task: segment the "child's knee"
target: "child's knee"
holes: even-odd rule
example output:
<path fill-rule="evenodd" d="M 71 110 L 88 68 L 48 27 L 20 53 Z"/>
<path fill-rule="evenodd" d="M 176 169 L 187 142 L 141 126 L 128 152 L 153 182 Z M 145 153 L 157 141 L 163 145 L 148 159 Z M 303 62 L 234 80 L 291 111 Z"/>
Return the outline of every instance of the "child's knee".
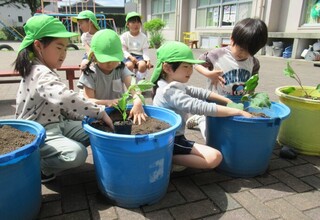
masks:
<path fill-rule="evenodd" d="M 210 169 L 212 169 L 218 166 L 222 161 L 223 157 L 220 151 L 215 150 L 210 154 L 210 158 L 207 158 L 210 160 L 207 160 L 209 170 Z"/>
<path fill-rule="evenodd" d="M 72 151 L 62 153 L 62 154 L 59 156 L 64 158 L 63 159 L 68 165 L 68 169 L 70 168 L 74 168 L 80 166 L 84 164 L 88 155 L 86 148 L 81 144 L 77 145 L 79 146 L 74 146 L 72 150 Z"/>

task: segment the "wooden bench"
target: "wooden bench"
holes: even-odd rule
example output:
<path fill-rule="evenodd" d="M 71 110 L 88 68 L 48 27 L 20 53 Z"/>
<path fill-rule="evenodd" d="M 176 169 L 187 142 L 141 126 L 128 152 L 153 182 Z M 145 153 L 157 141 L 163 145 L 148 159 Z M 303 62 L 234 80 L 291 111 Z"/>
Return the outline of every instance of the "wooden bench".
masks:
<path fill-rule="evenodd" d="M 80 69 L 79 65 L 68 65 L 66 66 L 62 66 L 59 68 L 57 68 L 57 71 L 65 71 L 66 75 L 66 77 L 67 81 L 68 79 L 69 89 L 73 90 L 74 89 L 74 85 L 73 82 L 75 79 L 79 79 L 79 77 L 75 75 L 75 71 L 80 71 Z"/>
<path fill-rule="evenodd" d="M 73 81 L 76 79 L 79 79 L 79 77 L 75 75 L 75 71 L 79 71 L 80 69 L 81 68 L 77 65 L 71 65 L 69 66 L 62 66 L 56 70 L 59 71 L 65 71 L 66 75 L 66 79 L 68 80 L 69 89 L 74 89 Z M 0 84 L 17 83 L 19 83 L 21 80 L 19 73 L 15 72 L 12 70 L 0 70 L 0 77 L 20 77 L 20 79 L 8 79 L 0 80 Z"/>
<path fill-rule="evenodd" d="M 20 77 L 19 73 L 17 72 L 12 71 L 14 70 L 1 70 L 0 73 L 0 77 Z M 2 79 L 0 80 L 0 84 L 17 83 L 19 83 L 21 81 L 21 77 L 20 79 L 4 79 L 4 80 Z"/>

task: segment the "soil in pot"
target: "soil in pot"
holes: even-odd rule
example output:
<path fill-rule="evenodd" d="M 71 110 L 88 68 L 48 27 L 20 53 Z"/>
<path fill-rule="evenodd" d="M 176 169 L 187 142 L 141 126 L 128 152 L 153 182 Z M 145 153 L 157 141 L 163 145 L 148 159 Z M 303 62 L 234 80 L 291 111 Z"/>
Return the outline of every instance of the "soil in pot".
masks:
<path fill-rule="evenodd" d="M 5 154 L 20 148 L 24 146 L 33 142 L 36 137 L 36 136 L 28 132 L 25 132 L 8 125 L 4 125 L 0 127 L 0 134 L 1 132 L 0 141 L 0 155 Z"/>
<path fill-rule="evenodd" d="M 140 125 L 136 124 L 133 124 L 132 127 L 131 135 L 145 134 L 149 134 L 161 131 L 166 129 L 170 127 L 170 124 L 152 117 L 148 117 L 147 116 L 146 121 L 142 121 Z M 103 122 L 99 120 L 100 121 L 95 121 L 91 123 L 91 126 L 97 129 L 107 132 L 112 132 L 112 130 Z M 109 115 L 112 120 L 114 121 L 118 121 L 122 119 L 122 117 L 118 111 L 112 111 Z M 129 112 L 126 113 L 129 114 Z"/>

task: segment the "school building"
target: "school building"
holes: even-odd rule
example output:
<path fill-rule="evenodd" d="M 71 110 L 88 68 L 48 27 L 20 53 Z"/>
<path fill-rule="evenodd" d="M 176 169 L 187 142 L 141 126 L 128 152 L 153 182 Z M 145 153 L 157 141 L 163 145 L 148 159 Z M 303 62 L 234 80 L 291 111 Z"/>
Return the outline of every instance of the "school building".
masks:
<path fill-rule="evenodd" d="M 301 53 L 320 39 L 320 0 L 134 0 L 129 3 L 135 3 L 137 12 L 141 13 L 144 21 L 157 17 L 161 18 L 166 22 L 166 26 L 163 32 L 166 40 L 174 40 L 183 41 L 184 36 L 184 32 L 194 32 L 199 47 L 204 48 L 211 48 L 228 44 L 232 29 L 236 22 L 244 18 L 249 17 L 260 18 L 267 24 L 269 33 L 268 45 L 259 53 L 264 54 L 267 52 L 268 46 L 272 46 L 273 42 L 277 42 L 281 41 L 285 47 L 292 46 L 292 58 L 301 58 Z"/>

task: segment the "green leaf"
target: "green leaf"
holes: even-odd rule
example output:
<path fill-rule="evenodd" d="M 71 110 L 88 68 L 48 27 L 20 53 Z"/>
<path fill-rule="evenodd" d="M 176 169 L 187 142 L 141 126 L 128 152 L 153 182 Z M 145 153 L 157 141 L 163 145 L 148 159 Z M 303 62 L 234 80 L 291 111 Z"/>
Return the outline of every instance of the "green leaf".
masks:
<path fill-rule="evenodd" d="M 241 97 L 241 102 L 243 102 L 250 101 L 251 95 L 250 94 L 246 94 Z"/>
<path fill-rule="evenodd" d="M 296 73 L 295 72 L 291 66 L 289 61 L 288 63 L 287 61 L 287 66 L 284 70 L 284 72 L 283 70 L 284 75 L 288 76 L 292 78 L 295 78 Z"/>
<path fill-rule="evenodd" d="M 320 92 L 320 84 L 318 84 L 316 88 L 317 91 Z"/>
<path fill-rule="evenodd" d="M 151 82 L 146 80 L 142 80 L 138 82 L 137 86 L 140 90 L 142 92 L 150 89 L 154 87 L 156 85 Z"/>
<path fill-rule="evenodd" d="M 258 84 L 259 77 L 257 74 L 252 76 L 246 81 L 245 85 L 244 90 L 248 92 L 250 92 L 254 91 Z"/>
<path fill-rule="evenodd" d="M 270 108 L 271 104 L 270 99 L 269 101 L 269 97 L 267 93 L 261 92 L 262 93 L 257 93 L 252 96 L 250 102 L 250 107 L 257 108 L 261 108 L 266 107 Z"/>
<path fill-rule="evenodd" d="M 228 103 L 227 106 L 228 107 L 237 109 L 242 110 L 244 110 L 244 106 L 243 103 L 239 103 L 231 102 L 232 103 Z"/>
<path fill-rule="evenodd" d="M 295 91 L 296 90 L 295 87 L 288 87 L 283 89 L 280 91 L 286 94 L 289 94 Z"/>

